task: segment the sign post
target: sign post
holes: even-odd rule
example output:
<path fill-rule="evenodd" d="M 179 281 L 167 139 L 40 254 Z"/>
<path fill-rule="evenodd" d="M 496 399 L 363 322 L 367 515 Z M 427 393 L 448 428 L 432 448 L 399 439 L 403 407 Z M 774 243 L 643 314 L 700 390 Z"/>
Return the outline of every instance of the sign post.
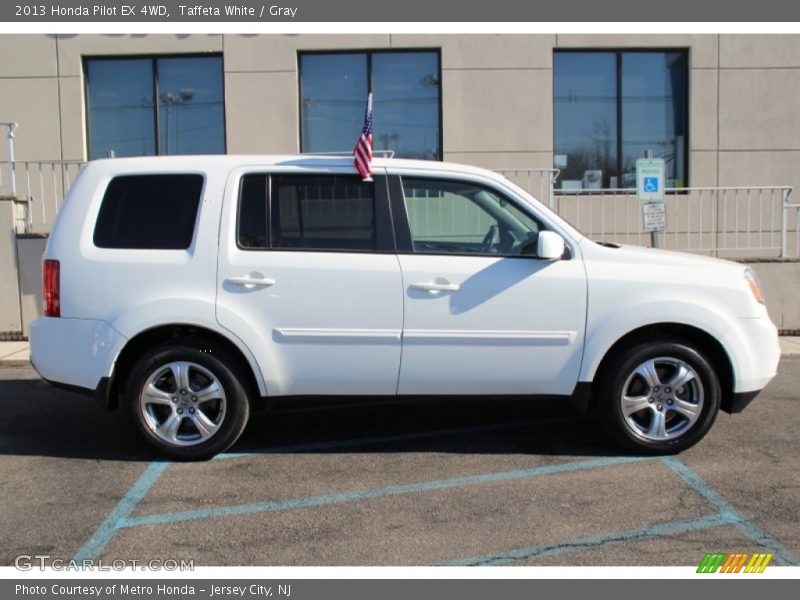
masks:
<path fill-rule="evenodd" d="M 664 200 L 665 170 L 665 164 L 663 159 L 654 159 L 649 157 L 637 160 L 636 165 L 637 197 L 643 209 L 644 229 L 651 234 L 651 247 L 658 247 L 658 231 L 666 231 L 666 218 Z M 646 154 L 651 155 L 650 150 Z"/>

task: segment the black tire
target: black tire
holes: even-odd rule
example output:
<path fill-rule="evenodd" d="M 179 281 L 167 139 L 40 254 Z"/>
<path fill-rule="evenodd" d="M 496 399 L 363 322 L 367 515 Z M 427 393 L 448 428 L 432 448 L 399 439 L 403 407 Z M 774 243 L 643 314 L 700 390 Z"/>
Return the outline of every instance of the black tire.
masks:
<path fill-rule="evenodd" d="M 206 460 L 231 447 L 241 435 L 249 419 L 249 402 L 243 383 L 245 379 L 238 361 L 223 351 L 215 349 L 213 343 L 176 340 L 157 346 L 143 354 L 132 368 L 124 386 L 124 401 L 138 431 L 153 448 L 166 457 L 179 460 Z M 169 402 L 146 403 L 142 398 L 145 385 L 155 377 L 156 393 L 170 395 Z M 188 392 L 182 396 L 180 389 L 164 392 L 178 386 L 173 366 L 186 364 Z M 180 422 L 172 437 L 173 443 L 160 436 L 157 427 L 162 414 L 162 425 L 172 418 Z M 199 425 L 201 414 L 210 424 L 203 434 Z M 214 398 L 202 400 L 203 391 Z M 218 384 L 222 392 L 215 392 L 214 382 Z M 211 424 L 215 427 L 211 433 Z"/>
<path fill-rule="evenodd" d="M 655 455 L 672 454 L 685 450 L 703 438 L 713 424 L 719 410 L 721 395 L 719 379 L 710 361 L 699 348 L 688 341 L 676 338 L 661 337 L 644 342 L 639 342 L 615 354 L 600 374 L 595 387 L 599 420 L 609 437 L 620 446 L 639 454 Z M 668 384 L 677 377 L 680 368 L 686 369 L 681 374 L 694 374 L 680 389 L 680 394 Z M 657 378 L 645 376 L 651 372 L 651 366 L 656 370 Z M 660 417 L 665 425 L 663 430 L 658 427 Z M 623 402 L 630 413 L 626 416 L 623 411 Z M 630 400 L 622 399 L 625 393 Z"/>

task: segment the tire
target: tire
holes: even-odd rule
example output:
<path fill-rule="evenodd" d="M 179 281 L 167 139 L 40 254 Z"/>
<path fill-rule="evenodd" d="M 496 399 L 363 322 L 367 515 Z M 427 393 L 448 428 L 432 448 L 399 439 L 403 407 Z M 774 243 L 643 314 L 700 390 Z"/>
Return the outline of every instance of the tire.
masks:
<path fill-rule="evenodd" d="M 249 404 L 247 395 L 241 381 L 245 381 L 238 362 L 225 353 L 215 350 L 212 344 L 204 344 L 198 341 L 173 341 L 149 350 L 133 365 L 124 387 L 124 399 L 138 431 L 153 448 L 168 458 L 182 460 L 206 460 L 232 446 L 242 433 L 249 419 Z"/>
<path fill-rule="evenodd" d="M 658 338 L 651 341 L 638 343 L 616 354 L 601 374 L 595 389 L 598 399 L 598 418 L 609 437 L 621 446 L 636 453 L 652 455 L 673 454 L 691 447 L 704 437 L 712 425 L 719 410 L 721 395 L 719 379 L 711 364 L 702 351 L 687 341 L 675 338 Z"/>

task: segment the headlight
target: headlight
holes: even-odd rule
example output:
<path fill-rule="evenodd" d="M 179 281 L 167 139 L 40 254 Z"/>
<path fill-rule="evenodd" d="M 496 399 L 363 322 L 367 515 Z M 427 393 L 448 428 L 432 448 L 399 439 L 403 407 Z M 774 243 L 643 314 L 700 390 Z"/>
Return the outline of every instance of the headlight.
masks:
<path fill-rule="evenodd" d="M 756 301 L 760 303 L 765 304 L 764 298 L 760 288 L 760 284 L 756 275 L 752 270 L 747 268 L 744 273 L 745 278 L 754 297 Z"/>

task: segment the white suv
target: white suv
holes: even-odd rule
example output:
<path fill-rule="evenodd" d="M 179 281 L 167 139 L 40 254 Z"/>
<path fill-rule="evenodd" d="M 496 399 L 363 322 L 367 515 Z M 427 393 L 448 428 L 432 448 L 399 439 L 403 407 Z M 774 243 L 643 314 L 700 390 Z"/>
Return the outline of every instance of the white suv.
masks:
<path fill-rule="evenodd" d="M 263 398 L 332 395 L 478 395 L 561 396 L 596 414 L 614 440 L 639 453 L 669 453 L 691 447 L 709 430 L 719 409 L 740 412 L 774 376 L 780 356 L 776 328 L 769 319 L 753 272 L 735 263 L 658 250 L 595 244 L 525 192 L 495 173 L 467 166 L 391 159 L 374 161 L 374 182 L 361 182 L 349 158 L 313 156 L 208 156 L 101 160 L 88 164 L 73 186 L 55 224 L 44 258 L 45 316 L 31 324 L 32 362 L 41 376 L 55 384 L 91 393 L 109 410 L 122 404 L 147 440 L 170 458 L 205 459 L 233 445 L 247 424 L 251 403 Z"/>

